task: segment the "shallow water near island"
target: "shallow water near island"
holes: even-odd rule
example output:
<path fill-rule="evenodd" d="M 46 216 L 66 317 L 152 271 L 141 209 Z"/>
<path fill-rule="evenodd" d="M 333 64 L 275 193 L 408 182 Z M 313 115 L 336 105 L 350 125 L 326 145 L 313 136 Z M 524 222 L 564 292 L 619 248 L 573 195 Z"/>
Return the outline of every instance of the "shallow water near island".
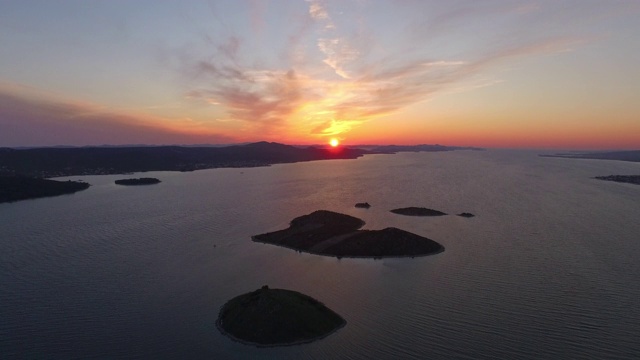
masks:
<path fill-rule="evenodd" d="M 640 186 L 590 179 L 600 175 L 640 173 L 640 164 L 629 162 L 543 158 L 532 151 L 489 150 L 366 156 L 355 160 L 318 161 L 258 168 L 204 170 L 189 173 L 155 172 L 133 175 L 160 178 L 163 183 L 144 187 L 124 187 L 113 184 L 122 175 L 70 177 L 92 183 L 88 190 L 70 195 L 0 205 L 0 358 L 166 358 L 285 359 L 314 358 L 368 359 L 375 358 L 486 359 L 596 358 L 625 359 L 640 357 L 640 239 Z M 313 343 L 288 347 L 258 348 L 237 343 L 222 335 L 214 325 L 220 308 L 227 300 L 265 285 L 302 292 L 322 302 L 347 320 L 347 325 L 331 336 Z M 367 230 L 393 226 L 439 241 L 446 249 L 442 254 L 412 259 L 340 259 L 312 255 L 250 241 L 251 236 L 287 227 L 289 220 L 322 208 L 362 218 Z M 469 212 L 477 216 L 408 217 L 389 213 L 390 209 L 419 205 L 453 214 Z M 371 209 L 354 208 L 355 202 L 370 202 Z"/>

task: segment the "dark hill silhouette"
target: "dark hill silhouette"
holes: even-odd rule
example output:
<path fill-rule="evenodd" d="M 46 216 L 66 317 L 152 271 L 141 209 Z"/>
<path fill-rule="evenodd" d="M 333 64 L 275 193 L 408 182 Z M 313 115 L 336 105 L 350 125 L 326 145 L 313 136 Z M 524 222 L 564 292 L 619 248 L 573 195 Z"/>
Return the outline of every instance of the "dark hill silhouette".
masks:
<path fill-rule="evenodd" d="M 276 143 L 258 142 L 249 144 L 220 147 L 192 147 L 170 146 L 140 147 L 98 147 L 64 148 L 0 149 L 0 173 L 14 175 L 18 174 L 36 177 L 47 177 L 81 175 L 116 174 L 149 171 L 191 171 L 201 169 L 225 167 L 245 167 L 266 166 L 272 164 L 334 159 L 354 159 L 368 152 L 363 150 L 345 148 L 337 149 L 325 149 L 312 147 L 302 148 Z"/>
<path fill-rule="evenodd" d="M 87 189 L 90 185 L 84 182 L 68 181 L 60 181 L 32 178 L 20 176 L 0 176 L 0 203 L 54 196 L 72 193 Z"/>

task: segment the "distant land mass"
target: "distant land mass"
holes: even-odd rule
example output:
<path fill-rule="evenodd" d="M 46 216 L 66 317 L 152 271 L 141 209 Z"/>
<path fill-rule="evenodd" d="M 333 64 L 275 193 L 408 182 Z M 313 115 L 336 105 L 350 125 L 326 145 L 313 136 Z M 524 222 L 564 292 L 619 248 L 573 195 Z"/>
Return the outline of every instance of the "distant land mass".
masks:
<path fill-rule="evenodd" d="M 0 175 L 21 175 L 42 178 L 81 175 L 121 174 L 151 171 L 190 171 L 214 168 L 255 167 L 283 163 L 290 163 L 319 160 L 344 159 L 354 159 L 371 153 L 392 153 L 402 151 L 440 151 L 470 149 L 457 147 L 446 147 L 439 145 L 393 146 L 375 146 L 370 150 L 348 147 L 329 148 L 315 147 L 304 147 L 265 142 L 219 147 L 161 146 L 150 146 L 114 147 L 109 146 L 93 147 L 60 147 L 17 149 L 9 148 L 0 148 Z"/>
<path fill-rule="evenodd" d="M 538 156 L 545 157 L 572 158 L 573 159 L 586 159 L 609 160 L 614 160 L 636 162 L 640 162 L 640 150 L 632 150 L 628 151 L 621 151 L 601 152 L 579 153 L 554 154 L 548 155 L 540 155 Z"/>
<path fill-rule="evenodd" d="M 611 175 L 607 176 L 598 176 L 594 179 L 609 181 L 634 184 L 639 185 L 640 185 L 640 175 Z"/>
<path fill-rule="evenodd" d="M 18 176 L 0 176 L 0 203 L 54 196 L 73 193 L 90 188 L 88 183 L 73 181 L 59 181 Z"/>
<path fill-rule="evenodd" d="M 71 148 L 39 148 L 19 150 L 6 148 L 0 149 L 0 173 L 25 175 L 36 177 L 57 177 L 61 176 L 117 174 L 152 171 L 189 171 L 212 168 L 249 167 L 267 166 L 272 164 L 334 159 L 353 159 L 361 156 L 367 152 L 361 150 L 344 148 L 337 151 L 312 147 L 302 148 L 275 143 L 259 142 L 250 144 L 221 147 L 192 147 L 170 146 L 140 147 L 93 147 Z"/>
<path fill-rule="evenodd" d="M 483 148 L 469 147 L 447 146 L 437 144 L 433 145 L 427 144 L 421 144 L 419 145 L 364 145 L 348 146 L 351 148 L 356 148 L 366 150 L 375 153 L 393 154 L 400 152 L 438 152 L 443 151 L 466 150 L 471 150 L 480 151 L 484 150 Z"/>

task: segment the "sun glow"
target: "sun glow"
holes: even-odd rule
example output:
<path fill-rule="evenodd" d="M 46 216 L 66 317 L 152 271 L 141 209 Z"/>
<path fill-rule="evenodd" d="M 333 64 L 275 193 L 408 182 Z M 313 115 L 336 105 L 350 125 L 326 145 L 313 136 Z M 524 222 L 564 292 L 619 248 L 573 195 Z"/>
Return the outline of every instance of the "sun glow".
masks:
<path fill-rule="evenodd" d="M 332 138 L 329 142 L 330 146 L 335 147 L 337 147 L 339 144 L 339 140 L 335 138 Z"/>

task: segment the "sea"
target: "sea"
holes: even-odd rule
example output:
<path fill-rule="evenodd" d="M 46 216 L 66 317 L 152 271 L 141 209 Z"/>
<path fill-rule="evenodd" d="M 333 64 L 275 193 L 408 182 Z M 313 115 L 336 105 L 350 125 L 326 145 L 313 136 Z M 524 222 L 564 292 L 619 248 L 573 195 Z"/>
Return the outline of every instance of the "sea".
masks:
<path fill-rule="evenodd" d="M 640 359 L 640 186 L 592 179 L 595 175 L 640 174 L 640 163 L 540 157 L 541 150 L 484 150 L 368 155 L 358 159 L 318 161 L 249 168 L 225 168 L 186 172 L 154 172 L 125 175 L 77 176 L 60 179 L 83 180 L 93 185 L 87 190 L 70 195 L 0 204 L 0 359 Z M 215 324 L 221 306 L 234 297 L 264 286 L 300 291 L 322 302 L 347 320 L 346 326 L 324 339 L 296 346 L 263 348 L 238 343 L 220 333 Z M 366 222 L 365 229 L 399 228 L 436 240 L 446 251 L 432 256 L 375 260 L 324 257 L 251 241 L 251 236 L 288 227 L 291 219 L 321 209 L 357 216 Z M 388 210 L 410 206 L 427 207 L 451 214 L 439 217 L 413 217 L 394 214 Z M 146 186 L 115 186 L 116 178 L 159 177 L 161 184 Z M 354 208 L 356 202 L 370 202 L 371 209 Z M 473 219 L 454 215 L 462 212 L 474 213 Z"/>

